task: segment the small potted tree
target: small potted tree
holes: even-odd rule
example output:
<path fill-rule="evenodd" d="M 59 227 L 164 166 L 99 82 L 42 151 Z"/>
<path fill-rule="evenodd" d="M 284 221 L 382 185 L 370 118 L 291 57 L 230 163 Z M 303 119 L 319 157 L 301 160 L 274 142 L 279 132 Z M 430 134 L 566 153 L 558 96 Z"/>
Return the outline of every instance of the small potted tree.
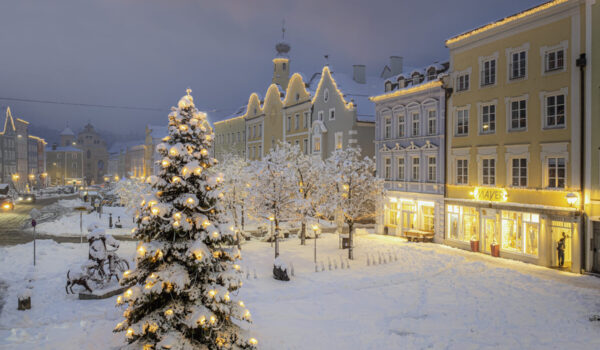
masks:
<path fill-rule="evenodd" d="M 490 247 L 491 249 L 491 255 L 494 257 L 499 257 L 499 245 L 497 241 L 495 235 L 494 238 L 492 242 Z"/>
<path fill-rule="evenodd" d="M 479 252 L 479 238 L 476 231 L 475 226 L 472 226 L 472 229 L 470 242 L 471 250 L 474 252 Z"/>

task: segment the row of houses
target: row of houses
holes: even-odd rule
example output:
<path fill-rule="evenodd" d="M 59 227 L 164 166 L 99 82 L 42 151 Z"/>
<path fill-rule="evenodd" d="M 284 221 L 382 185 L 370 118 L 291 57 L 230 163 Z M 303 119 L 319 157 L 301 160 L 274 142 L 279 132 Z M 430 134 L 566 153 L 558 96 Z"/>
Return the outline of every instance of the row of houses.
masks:
<path fill-rule="evenodd" d="M 375 142 L 378 174 L 385 179 L 387 193 L 379 208 L 378 225 L 379 231 L 397 235 L 434 232 L 435 241 L 463 249 L 473 249 L 471 242 L 476 242 L 481 252 L 500 256 L 549 267 L 562 265 L 557 254 L 558 242 L 565 236 L 564 266 L 575 272 L 586 271 L 600 272 L 600 141 L 594 137 L 600 130 L 600 77 L 599 71 L 600 27 L 600 6 L 593 1 L 573 0 L 554 0 L 448 39 L 445 43 L 449 50 L 449 70 L 436 80 L 420 82 L 402 74 L 388 79 L 384 87 L 385 93 L 371 97 L 376 111 Z"/>
<path fill-rule="evenodd" d="M 0 182 L 5 184 L 12 183 L 18 191 L 25 191 L 45 185 L 47 175 L 45 171 L 45 140 L 29 133 L 29 122 L 19 118 L 13 118 L 10 107 L 6 109 L 6 113 L 3 131 L 0 134 Z"/>
<path fill-rule="evenodd" d="M 231 117 L 215 123 L 215 157 L 221 160 L 228 154 L 235 154 L 249 160 L 259 159 L 280 140 L 299 145 L 305 153 L 325 158 L 335 149 L 359 145 L 365 155 L 376 156 L 378 176 L 385 179 L 386 194 L 377 210 L 377 232 L 399 236 L 433 233 L 435 242 L 550 267 L 560 265 L 557 252 L 559 239 L 565 237 L 565 267 L 575 272 L 588 271 L 600 272 L 600 138 L 594 137 L 600 130 L 600 69 L 592 69 L 600 66 L 600 24 L 600 5 L 591 0 L 554 0 L 447 39 L 445 44 L 449 51 L 449 62 L 426 65 L 420 69 L 403 69 L 401 57 L 393 57 L 380 76 L 372 79 L 366 77 L 364 66 L 354 66 L 351 78 L 336 72 L 328 65 L 308 78 L 299 73 L 290 74 L 289 44 L 282 42 L 277 45 L 272 82 L 263 98 L 256 93 Z"/>

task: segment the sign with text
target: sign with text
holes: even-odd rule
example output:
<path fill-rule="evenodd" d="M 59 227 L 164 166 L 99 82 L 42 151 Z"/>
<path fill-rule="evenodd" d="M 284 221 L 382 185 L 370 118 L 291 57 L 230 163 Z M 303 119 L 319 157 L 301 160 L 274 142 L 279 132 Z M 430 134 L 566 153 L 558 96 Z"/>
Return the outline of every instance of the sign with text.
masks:
<path fill-rule="evenodd" d="M 482 201 L 507 202 L 508 197 L 507 190 L 499 188 L 476 187 L 472 194 L 475 200 Z"/>

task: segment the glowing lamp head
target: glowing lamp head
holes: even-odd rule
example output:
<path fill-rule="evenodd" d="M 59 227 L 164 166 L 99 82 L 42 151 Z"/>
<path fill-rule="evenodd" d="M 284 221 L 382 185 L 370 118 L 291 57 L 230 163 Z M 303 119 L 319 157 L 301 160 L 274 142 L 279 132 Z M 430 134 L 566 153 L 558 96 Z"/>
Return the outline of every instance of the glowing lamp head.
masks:
<path fill-rule="evenodd" d="M 275 220 L 274 215 L 273 217 L 272 215 L 268 217 L 269 221 L 273 221 L 272 222 Z"/>
<path fill-rule="evenodd" d="M 319 225 L 315 224 L 313 226 L 312 224 L 312 228 L 315 232 L 316 231 L 319 229 Z"/>
<path fill-rule="evenodd" d="M 216 317 L 213 315 L 211 315 L 210 318 L 210 322 L 211 324 L 215 324 L 216 322 Z"/>
<path fill-rule="evenodd" d="M 577 202 L 578 198 L 576 194 L 571 192 L 566 195 L 566 200 L 569 205 L 572 206 Z"/>

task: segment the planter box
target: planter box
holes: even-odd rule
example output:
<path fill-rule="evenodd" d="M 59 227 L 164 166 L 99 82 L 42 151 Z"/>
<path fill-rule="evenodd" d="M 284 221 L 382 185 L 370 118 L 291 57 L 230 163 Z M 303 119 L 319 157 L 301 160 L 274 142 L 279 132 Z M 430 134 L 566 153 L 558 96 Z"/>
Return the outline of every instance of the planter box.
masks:
<path fill-rule="evenodd" d="M 497 244 L 492 244 L 490 245 L 491 251 L 491 255 L 494 257 L 499 257 L 499 245 Z"/>
<path fill-rule="evenodd" d="M 474 240 L 470 241 L 471 251 L 474 252 L 479 252 L 479 241 L 472 241 Z"/>

